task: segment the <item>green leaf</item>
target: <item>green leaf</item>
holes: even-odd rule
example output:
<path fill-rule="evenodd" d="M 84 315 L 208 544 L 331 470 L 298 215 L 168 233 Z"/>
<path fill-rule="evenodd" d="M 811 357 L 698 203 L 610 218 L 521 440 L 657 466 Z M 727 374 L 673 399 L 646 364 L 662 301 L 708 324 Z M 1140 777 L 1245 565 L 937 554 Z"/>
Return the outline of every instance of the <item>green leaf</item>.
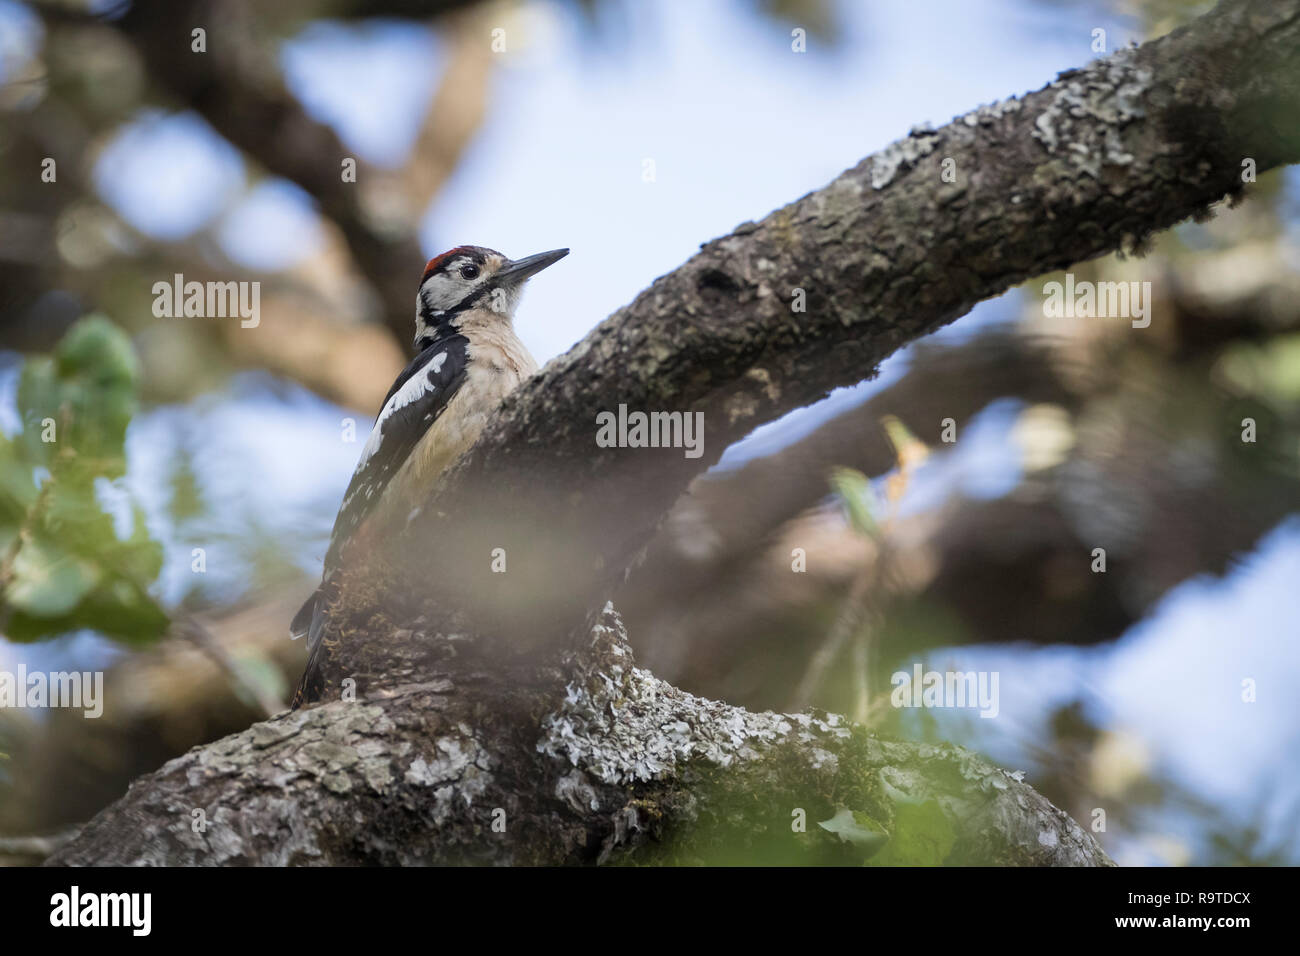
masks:
<path fill-rule="evenodd" d="M 886 828 L 864 812 L 841 808 L 833 817 L 826 821 L 818 821 L 818 826 L 838 836 L 842 841 L 852 843 L 867 851 L 866 856 L 870 856 L 879 850 L 890 839 Z"/>
<path fill-rule="evenodd" d="M 892 838 L 887 846 L 868 863 L 873 866 L 939 866 L 946 861 L 956 841 L 956 832 L 937 801 L 932 798 L 921 803 L 896 802 Z"/>
<path fill-rule="evenodd" d="M 17 443 L 0 434 L 0 522 L 11 523 L 16 526 L 36 498 L 38 491 L 35 484 L 33 466 L 20 456 L 21 450 Z"/>
<path fill-rule="evenodd" d="M 284 678 L 282 670 L 267 656 L 259 652 L 251 652 L 233 657 L 232 663 L 240 678 L 241 682 L 234 685 L 236 695 L 241 701 L 250 706 L 256 706 L 257 702 L 249 693 L 249 688 L 254 689 L 272 698 L 283 699 L 289 689 Z"/>
<path fill-rule="evenodd" d="M 101 576 L 95 565 L 65 551 L 53 541 L 37 538 L 23 543 L 13 563 L 13 577 L 5 593 L 6 603 L 35 617 L 52 617 L 67 614 L 92 590 Z"/>
<path fill-rule="evenodd" d="M 844 505 L 848 519 L 855 530 L 872 538 L 878 540 L 882 533 L 874 513 L 878 507 L 875 491 L 866 475 L 854 469 L 841 467 L 832 471 L 830 481 L 833 489 Z"/>
<path fill-rule="evenodd" d="M 119 478 L 125 471 L 125 435 L 137 407 L 138 363 L 129 337 L 102 315 L 90 315 L 74 323 L 49 357 L 28 359 L 19 379 L 17 402 L 25 427 L 18 441 L 0 440 L 0 543 L 10 544 L 21 526 L 33 537 L 18 550 L 11 579 L 4 591 L 4 635 L 13 640 L 30 641 L 87 628 L 128 643 L 146 643 L 162 635 L 170 621 L 148 591 L 162 567 L 162 547 L 150 538 L 141 508 L 135 506 L 133 531 L 127 540 L 118 540 L 114 518 L 103 510 L 96 492 L 97 481 Z M 50 474 L 38 491 L 33 472 L 43 466 Z"/>
<path fill-rule="evenodd" d="M 4 636 L 15 642 L 32 642 L 80 630 L 93 630 L 120 642 L 133 646 L 145 646 L 163 636 L 170 622 L 169 617 L 148 594 L 141 592 L 133 583 L 121 578 L 107 578 L 66 614 L 55 617 L 40 617 L 15 609 L 5 624 Z"/>
<path fill-rule="evenodd" d="M 30 461 L 52 467 L 58 453 L 71 451 L 96 463 L 96 473 L 113 478 L 124 470 L 124 445 L 126 429 L 137 406 L 138 363 L 128 335 L 102 315 L 92 315 L 79 320 L 69 329 L 50 357 L 30 359 L 24 363 L 17 395 L 18 409 L 24 423 L 23 440 Z"/>

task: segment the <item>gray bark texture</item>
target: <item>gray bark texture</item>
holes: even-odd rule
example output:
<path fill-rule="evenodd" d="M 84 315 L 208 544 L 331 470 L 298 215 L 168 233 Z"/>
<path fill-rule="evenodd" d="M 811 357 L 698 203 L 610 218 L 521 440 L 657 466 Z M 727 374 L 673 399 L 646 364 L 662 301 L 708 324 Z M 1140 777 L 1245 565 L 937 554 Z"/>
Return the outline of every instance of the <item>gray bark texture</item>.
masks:
<path fill-rule="evenodd" d="M 921 862 L 1101 865 L 1109 861 L 1089 834 L 1030 787 L 960 748 L 881 741 L 833 715 L 756 713 L 686 694 L 635 667 L 620 620 L 608 605 L 583 642 L 548 668 L 507 669 L 471 653 L 459 655 L 428 683 L 401 686 L 358 702 L 343 701 L 283 714 L 211 745 L 198 747 L 135 784 L 125 799 L 96 818 L 50 862 L 77 865 L 224 865 L 500 863 L 504 864 L 761 862 L 856 863 L 889 852 L 888 862 Z"/>
<path fill-rule="evenodd" d="M 1242 191 L 1245 159 L 1261 171 L 1300 159 L 1300 0 L 1237 0 L 1164 37 L 1067 72 L 1042 90 L 971 111 L 939 129 L 919 128 L 812 194 L 707 244 L 516 392 L 410 525 L 345 572 L 332 602 L 316 708 L 287 714 L 191 752 L 141 780 L 50 860 L 55 863 L 658 862 L 742 860 L 1096 864 L 1109 862 L 1091 837 L 1025 785 L 958 748 L 882 741 L 834 716 L 759 714 L 692 697 L 633 667 L 618 617 L 606 603 L 689 481 L 756 426 L 870 375 L 883 358 L 1021 281 L 1113 250 L 1139 250 L 1150 235 Z M 688 460 L 679 449 L 597 449 L 595 415 L 619 407 L 705 413 L 705 455 Z M 488 555 L 496 547 L 509 556 L 509 574 L 491 574 Z M 791 309 L 799 289 L 807 311 Z"/>

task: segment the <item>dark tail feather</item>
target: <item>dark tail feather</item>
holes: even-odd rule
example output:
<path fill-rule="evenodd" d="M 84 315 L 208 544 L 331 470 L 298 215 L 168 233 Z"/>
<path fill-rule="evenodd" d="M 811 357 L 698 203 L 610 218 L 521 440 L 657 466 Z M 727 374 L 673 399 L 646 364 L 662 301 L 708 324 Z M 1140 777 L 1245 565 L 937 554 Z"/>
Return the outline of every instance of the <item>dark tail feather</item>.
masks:
<path fill-rule="evenodd" d="M 304 670 L 290 702 L 290 709 L 296 709 L 316 699 L 321 691 L 321 684 L 319 672 L 321 637 L 326 619 L 322 585 L 307 600 L 294 617 L 290 626 L 291 638 L 296 639 L 307 636 L 308 657 Z"/>
<path fill-rule="evenodd" d="M 290 638 L 296 640 L 308 635 L 320 593 L 319 587 L 307 599 L 295 615 L 290 624 Z"/>

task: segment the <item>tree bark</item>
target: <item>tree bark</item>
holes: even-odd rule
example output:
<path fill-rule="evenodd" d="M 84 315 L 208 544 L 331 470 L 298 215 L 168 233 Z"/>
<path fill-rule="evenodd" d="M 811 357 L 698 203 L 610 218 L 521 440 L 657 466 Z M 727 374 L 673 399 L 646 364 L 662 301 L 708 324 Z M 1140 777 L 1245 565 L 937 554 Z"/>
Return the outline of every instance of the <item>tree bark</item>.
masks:
<path fill-rule="evenodd" d="M 135 785 L 123 801 L 98 816 L 49 862 L 73 865 L 220 865 L 659 862 L 954 863 L 1105 865 L 1107 856 L 1076 823 L 1017 778 L 956 747 L 883 741 L 833 715 L 753 713 L 683 693 L 634 666 L 621 622 L 608 606 L 584 640 L 552 668 L 514 670 L 469 651 L 448 662 L 427 681 L 368 698 L 286 713 L 211 745 L 196 748 Z"/>
<path fill-rule="evenodd" d="M 1300 155 L 1300 0 L 1227 2 L 1185 29 L 1068 72 L 1040 91 L 972 111 L 940 129 L 919 128 L 817 191 L 706 246 L 517 391 L 399 539 L 382 543 L 363 566 L 347 568 L 327 632 L 320 708 L 284 715 L 192 752 L 139 782 L 52 859 L 57 863 L 709 861 L 741 846 L 754 858 L 871 859 L 891 862 L 1102 863 L 1106 857 L 1088 835 L 1023 784 L 955 747 L 884 742 L 831 716 L 756 714 L 690 697 L 633 668 L 617 619 L 603 606 L 688 481 L 752 428 L 867 375 L 896 348 L 955 319 L 977 302 L 1028 278 L 1117 249 L 1139 249 L 1147 236 L 1241 191 L 1243 159 L 1263 171 Z M 597 449 L 595 415 L 619 407 L 704 413 L 705 454 L 687 459 L 680 449 Z M 489 572 L 489 550 L 508 554 L 509 574 Z M 195 810 L 205 811 L 206 831 L 191 828 Z M 808 833 L 790 831 L 802 808 Z M 338 700 L 355 686 L 363 702 Z M 807 311 L 791 308 L 801 289 Z"/>

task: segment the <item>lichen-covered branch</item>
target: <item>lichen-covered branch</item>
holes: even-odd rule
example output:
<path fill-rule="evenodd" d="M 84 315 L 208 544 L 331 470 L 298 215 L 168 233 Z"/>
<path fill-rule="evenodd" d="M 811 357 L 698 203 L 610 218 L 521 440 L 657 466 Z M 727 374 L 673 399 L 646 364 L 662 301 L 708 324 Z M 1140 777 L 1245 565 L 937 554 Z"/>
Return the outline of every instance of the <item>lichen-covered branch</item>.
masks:
<path fill-rule="evenodd" d="M 958 748 L 882 741 L 832 715 L 754 713 L 680 692 L 634 666 L 621 623 L 608 607 L 580 646 L 534 674 L 502 673 L 492 662 L 458 654 L 426 681 L 367 699 L 287 713 L 214 744 L 195 749 L 134 784 L 125 798 L 98 816 L 48 862 L 73 865 L 370 864 L 491 863 L 507 864 L 748 862 L 1106 864 L 1106 855 L 1076 823 L 1017 778 Z"/>

